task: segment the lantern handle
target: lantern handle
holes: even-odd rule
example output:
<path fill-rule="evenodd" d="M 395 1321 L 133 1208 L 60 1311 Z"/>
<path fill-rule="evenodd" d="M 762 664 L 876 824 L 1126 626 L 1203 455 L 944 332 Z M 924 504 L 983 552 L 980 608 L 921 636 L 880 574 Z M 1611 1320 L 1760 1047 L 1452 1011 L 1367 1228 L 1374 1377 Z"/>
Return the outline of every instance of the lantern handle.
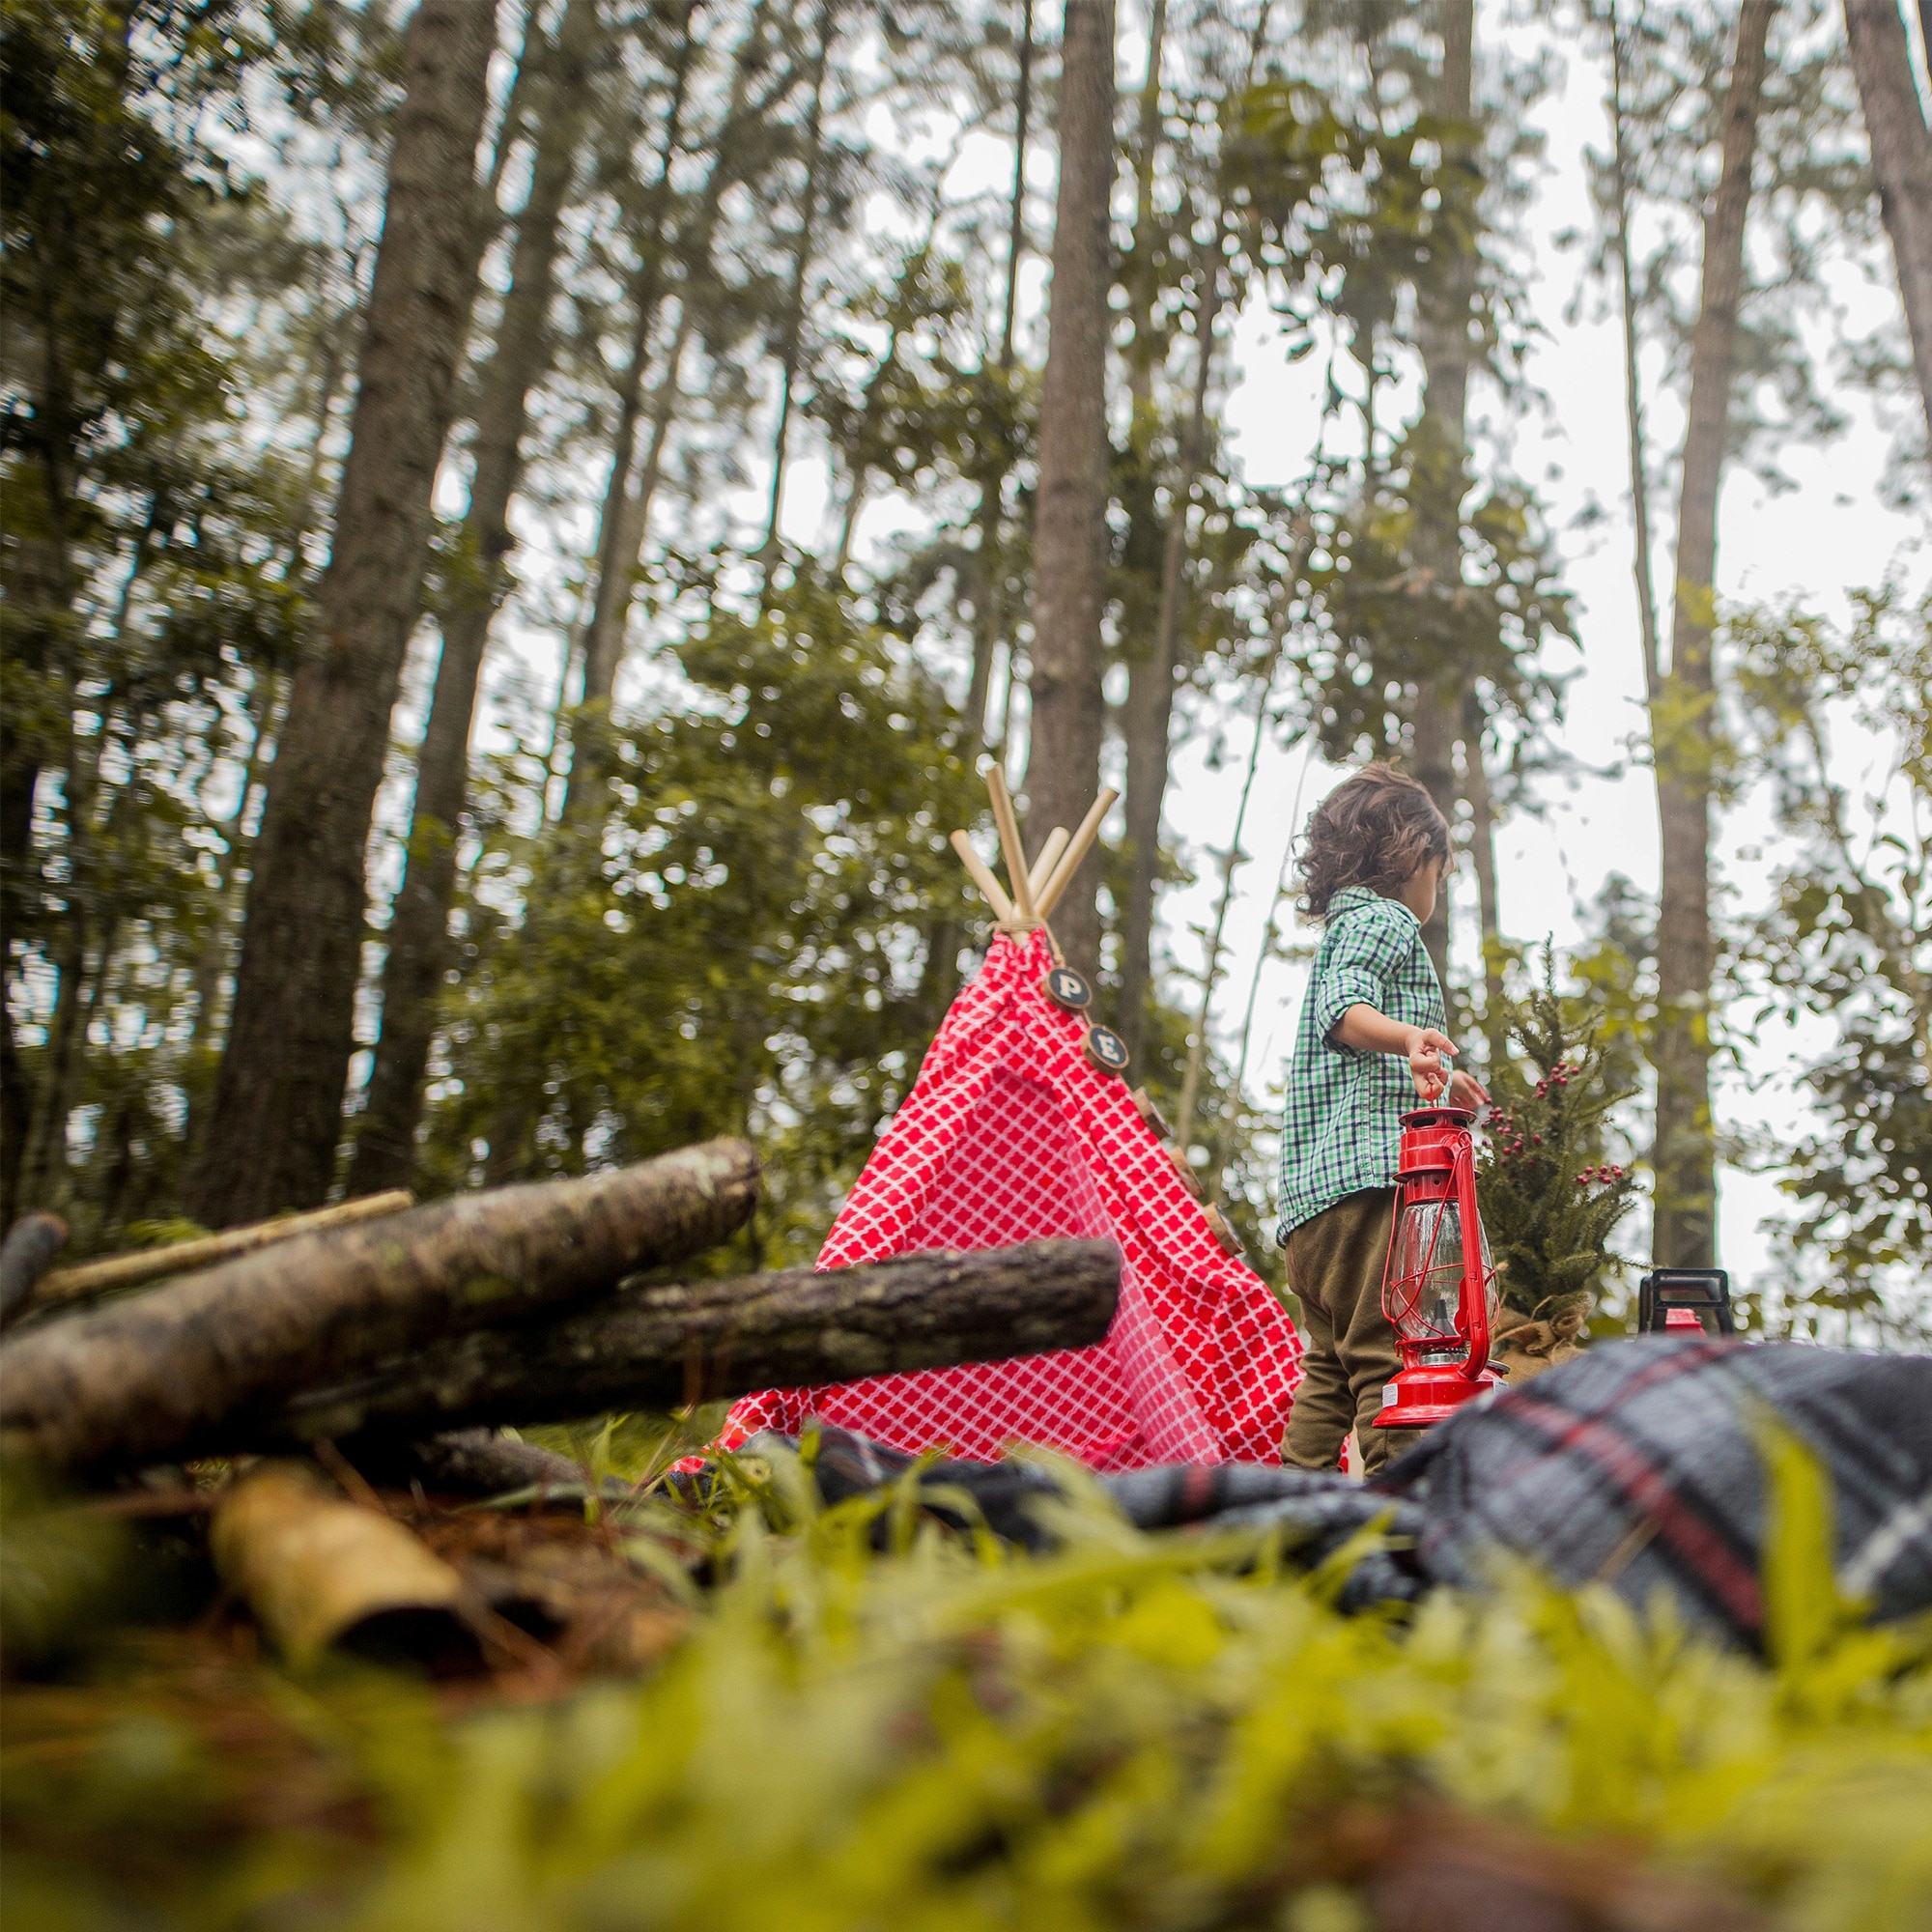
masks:
<path fill-rule="evenodd" d="M 1476 1197 L 1472 1143 L 1465 1138 L 1458 1148 L 1455 1158 L 1455 1184 L 1462 1224 L 1463 1256 L 1463 1298 L 1468 1310 L 1468 1354 L 1459 1373 L 1469 1382 L 1480 1381 L 1488 1366 L 1491 1345 L 1491 1328 L 1488 1302 L 1490 1282 L 1483 1264 L 1483 1236 Z"/>

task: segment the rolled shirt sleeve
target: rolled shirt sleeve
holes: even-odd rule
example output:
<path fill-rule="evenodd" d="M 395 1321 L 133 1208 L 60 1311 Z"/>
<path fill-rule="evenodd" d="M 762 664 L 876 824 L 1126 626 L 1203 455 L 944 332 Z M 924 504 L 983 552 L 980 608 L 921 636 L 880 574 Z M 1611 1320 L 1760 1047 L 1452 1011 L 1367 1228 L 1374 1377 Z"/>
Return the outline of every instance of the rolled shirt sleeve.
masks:
<path fill-rule="evenodd" d="M 1401 1115 L 1416 1103 L 1409 1070 L 1404 1056 L 1348 1047 L 1328 1039 L 1329 1031 L 1352 1005 L 1367 1004 L 1399 1025 L 1445 1028 L 1442 994 L 1412 912 L 1366 887 L 1353 887 L 1335 896 L 1317 956 L 1285 1085 L 1281 1182 L 1281 1236 L 1351 1193 L 1392 1184 L 1398 1157 Z"/>
<path fill-rule="evenodd" d="M 1411 914 L 1385 898 L 1351 907 L 1334 921 L 1324 943 L 1320 973 L 1310 991 L 1312 1028 L 1316 1038 L 1331 1050 L 1352 1055 L 1360 1051 L 1329 1038 L 1333 1026 L 1351 1006 L 1364 1003 L 1388 1015 L 1391 986 L 1413 948 L 1418 928 Z"/>

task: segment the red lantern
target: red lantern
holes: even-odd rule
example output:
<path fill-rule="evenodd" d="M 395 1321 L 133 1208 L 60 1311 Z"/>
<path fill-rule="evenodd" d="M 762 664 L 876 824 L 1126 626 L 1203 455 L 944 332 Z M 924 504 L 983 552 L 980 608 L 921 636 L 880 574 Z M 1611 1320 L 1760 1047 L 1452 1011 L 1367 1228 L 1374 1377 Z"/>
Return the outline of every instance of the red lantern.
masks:
<path fill-rule="evenodd" d="M 1424 1106 L 1403 1116 L 1394 1224 L 1382 1293 L 1382 1310 L 1396 1329 L 1403 1367 L 1383 1388 L 1383 1406 L 1373 1426 L 1391 1429 L 1424 1429 L 1450 1416 L 1465 1402 L 1493 1392 L 1499 1380 L 1488 1368 L 1492 1323 L 1496 1305 L 1496 1276 L 1476 1204 L 1471 1112 L 1457 1106 Z"/>

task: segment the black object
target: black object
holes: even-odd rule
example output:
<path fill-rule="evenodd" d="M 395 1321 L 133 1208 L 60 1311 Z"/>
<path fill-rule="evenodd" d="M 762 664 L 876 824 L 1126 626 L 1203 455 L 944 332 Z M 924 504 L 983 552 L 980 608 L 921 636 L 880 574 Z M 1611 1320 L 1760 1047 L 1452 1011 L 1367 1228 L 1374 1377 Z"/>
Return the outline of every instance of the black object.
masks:
<path fill-rule="evenodd" d="M 1104 1073 L 1119 1075 L 1125 1070 L 1130 1057 L 1126 1045 L 1118 1034 L 1102 1026 L 1095 1025 L 1089 1028 L 1083 1043 L 1083 1050 L 1090 1063 Z"/>
<path fill-rule="evenodd" d="M 1668 1317 L 1673 1310 L 1689 1310 L 1706 1333 L 1728 1336 L 1736 1333 L 1735 1314 L 1731 1302 L 1727 1271 L 1720 1269 L 1659 1269 L 1643 1277 L 1639 1283 L 1638 1332 L 1663 1331 L 1669 1324 Z"/>
<path fill-rule="evenodd" d="M 1040 981 L 1041 989 L 1047 999 L 1065 1010 L 1081 1011 L 1090 1006 L 1093 997 L 1090 983 L 1074 969 L 1063 965 L 1051 969 Z"/>

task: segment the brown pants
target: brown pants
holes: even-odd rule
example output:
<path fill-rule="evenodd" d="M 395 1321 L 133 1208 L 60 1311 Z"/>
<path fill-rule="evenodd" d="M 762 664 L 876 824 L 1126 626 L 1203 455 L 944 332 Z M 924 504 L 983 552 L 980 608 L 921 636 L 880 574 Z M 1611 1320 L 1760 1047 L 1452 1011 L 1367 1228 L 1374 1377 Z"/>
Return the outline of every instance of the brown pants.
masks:
<path fill-rule="evenodd" d="M 1303 1310 L 1304 1372 L 1294 1397 L 1284 1445 L 1284 1462 L 1293 1466 L 1327 1470 L 1339 1466 L 1343 1444 L 1351 1428 L 1357 1430 L 1364 1469 L 1370 1474 L 1419 1438 L 1421 1432 L 1377 1430 L 1372 1425 L 1380 1408 L 1383 1386 L 1399 1366 L 1395 1333 L 1380 1307 L 1380 1291 L 1391 1232 L 1394 1190 L 1387 1187 L 1353 1194 L 1292 1230 L 1286 1244 L 1286 1276 Z"/>

